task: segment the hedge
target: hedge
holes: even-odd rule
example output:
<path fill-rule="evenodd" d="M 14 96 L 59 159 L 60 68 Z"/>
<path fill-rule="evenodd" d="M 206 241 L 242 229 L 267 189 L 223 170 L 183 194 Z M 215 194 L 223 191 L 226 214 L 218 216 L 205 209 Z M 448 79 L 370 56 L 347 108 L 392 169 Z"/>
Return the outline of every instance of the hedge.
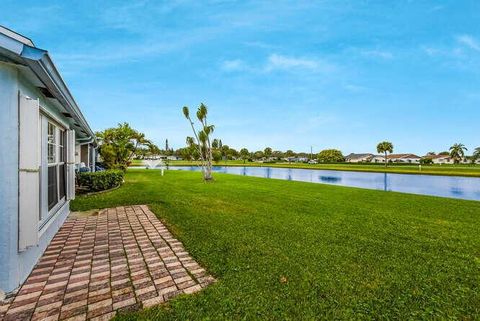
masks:
<path fill-rule="evenodd" d="M 113 188 L 118 186 L 123 183 L 124 176 L 124 172 L 120 170 L 105 170 L 107 171 L 89 172 L 77 173 L 78 185 L 81 187 L 87 188 L 90 191 L 101 191 Z"/>

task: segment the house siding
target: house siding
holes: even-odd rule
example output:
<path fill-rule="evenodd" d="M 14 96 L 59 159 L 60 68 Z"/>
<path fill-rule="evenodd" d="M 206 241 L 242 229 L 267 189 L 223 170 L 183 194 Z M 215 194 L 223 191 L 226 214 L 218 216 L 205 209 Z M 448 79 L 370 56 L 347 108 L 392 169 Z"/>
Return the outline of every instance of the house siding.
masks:
<path fill-rule="evenodd" d="M 39 239 L 38 245 L 30 247 L 22 252 L 18 252 L 18 92 L 33 98 L 39 98 L 40 104 L 46 111 L 60 120 L 65 121 L 65 117 L 59 113 L 53 104 L 45 99 L 38 89 L 21 76 L 16 67 L 0 62 L 0 102 L 2 103 L 0 123 L 2 130 L 2 138 L 0 145 L 1 151 L 9 151 L 0 154 L 1 165 L 0 170 L 0 202 L 0 261 L 2 265 L 0 272 L 0 290 L 7 293 L 12 291 L 16 288 L 25 280 L 53 237 L 65 220 L 69 212 L 69 202 L 67 201 L 42 229 Z"/>

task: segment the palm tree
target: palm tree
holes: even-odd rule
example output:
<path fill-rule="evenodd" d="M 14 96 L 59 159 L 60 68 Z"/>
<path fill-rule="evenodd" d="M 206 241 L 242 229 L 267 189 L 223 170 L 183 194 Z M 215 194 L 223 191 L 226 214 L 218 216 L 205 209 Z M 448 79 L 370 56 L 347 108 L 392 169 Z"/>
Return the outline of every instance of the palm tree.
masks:
<path fill-rule="evenodd" d="M 145 138 L 145 134 L 132 130 L 133 131 L 132 138 L 135 142 L 134 148 L 132 150 L 128 158 L 128 162 L 132 162 L 131 161 L 137 150 L 139 146 L 148 146 L 152 144 L 153 143 L 149 140 Z"/>
<path fill-rule="evenodd" d="M 380 153 L 384 153 L 385 161 L 385 167 L 387 167 L 387 153 L 392 153 L 393 151 L 393 145 L 391 142 L 383 141 L 377 145 L 377 152 Z"/>
<path fill-rule="evenodd" d="M 197 131 L 195 128 L 194 123 L 190 116 L 189 108 L 186 106 L 183 107 L 183 113 L 185 117 L 189 122 L 193 131 L 194 137 L 187 137 L 187 144 L 192 146 L 196 145 L 199 156 L 201 160 L 202 170 L 205 181 L 213 180 L 212 171 L 212 152 L 211 139 L 210 137 L 213 132 L 215 127 L 207 123 L 207 116 L 208 112 L 205 104 L 201 103 L 197 110 L 196 114 L 197 118 L 200 123 L 200 129 Z M 195 138 L 197 144 L 193 144 Z"/>
<path fill-rule="evenodd" d="M 473 160 L 476 161 L 480 159 L 480 147 L 477 147 L 474 151 L 473 156 Z"/>
<path fill-rule="evenodd" d="M 455 164 L 458 164 L 465 156 L 465 151 L 467 151 L 467 149 L 464 144 L 458 143 L 457 143 L 450 147 L 450 156 L 454 161 Z"/>

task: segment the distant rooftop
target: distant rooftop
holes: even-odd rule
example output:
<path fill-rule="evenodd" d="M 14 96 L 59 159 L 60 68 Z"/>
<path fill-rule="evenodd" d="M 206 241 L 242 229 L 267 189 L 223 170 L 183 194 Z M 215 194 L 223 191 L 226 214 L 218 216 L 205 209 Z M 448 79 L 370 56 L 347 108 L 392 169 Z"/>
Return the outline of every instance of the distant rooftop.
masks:
<path fill-rule="evenodd" d="M 360 154 L 352 153 L 348 155 L 345 157 L 352 158 L 360 158 L 369 157 L 373 157 L 374 155 L 370 153 L 362 153 Z"/>
<path fill-rule="evenodd" d="M 5 27 L 0 25 L 0 33 L 5 35 L 16 40 L 21 42 L 26 45 L 33 47 L 35 47 L 35 46 L 31 39 L 28 38 L 16 32 Z"/>
<path fill-rule="evenodd" d="M 389 159 L 406 158 L 420 158 L 420 157 L 414 154 L 391 154 L 386 157 Z"/>
<path fill-rule="evenodd" d="M 423 157 L 428 158 L 435 159 L 444 158 L 450 158 L 450 155 L 427 155 Z"/>

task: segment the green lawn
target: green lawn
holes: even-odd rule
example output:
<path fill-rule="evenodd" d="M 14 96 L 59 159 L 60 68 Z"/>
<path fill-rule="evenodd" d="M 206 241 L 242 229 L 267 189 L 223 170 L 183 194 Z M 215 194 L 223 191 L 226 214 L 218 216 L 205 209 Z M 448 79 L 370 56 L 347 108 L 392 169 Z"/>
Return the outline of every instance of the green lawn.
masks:
<path fill-rule="evenodd" d="M 213 165 L 222 166 L 265 166 L 272 167 L 295 168 L 315 169 L 336 170 L 358 171 L 377 172 L 387 172 L 392 173 L 415 174 L 441 175 L 456 176 L 467 176 L 480 177 L 480 165 L 463 164 L 455 165 L 448 164 L 444 165 L 422 165 L 421 170 L 418 165 L 402 164 L 391 164 L 386 168 L 381 164 L 359 164 L 349 163 L 327 164 L 285 163 L 287 162 L 274 163 L 244 162 L 240 160 L 221 161 Z M 184 165 L 191 166 L 199 163 L 194 161 L 170 161 L 169 164 L 175 166 L 180 166 Z M 143 166 L 143 160 L 133 160 L 131 166 Z"/>
<path fill-rule="evenodd" d="M 109 193 L 77 198 L 72 204 L 74 211 L 133 204 L 147 204 L 184 244 L 193 257 L 218 279 L 217 283 L 194 295 L 180 297 L 166 305 L 117 318 L 122 320 L 223 319 L 268 319 L 272 320 L 329 319 L 457 319 L 472 320 L 480 318 L 480 202 L 458 200 L 297 182 L 217 174 L 215 183 L 203 183 L 199 172 L 169 171 L 162 178 L 159 171 L 137 170 L 127 172 L 125 186 Z"/>

